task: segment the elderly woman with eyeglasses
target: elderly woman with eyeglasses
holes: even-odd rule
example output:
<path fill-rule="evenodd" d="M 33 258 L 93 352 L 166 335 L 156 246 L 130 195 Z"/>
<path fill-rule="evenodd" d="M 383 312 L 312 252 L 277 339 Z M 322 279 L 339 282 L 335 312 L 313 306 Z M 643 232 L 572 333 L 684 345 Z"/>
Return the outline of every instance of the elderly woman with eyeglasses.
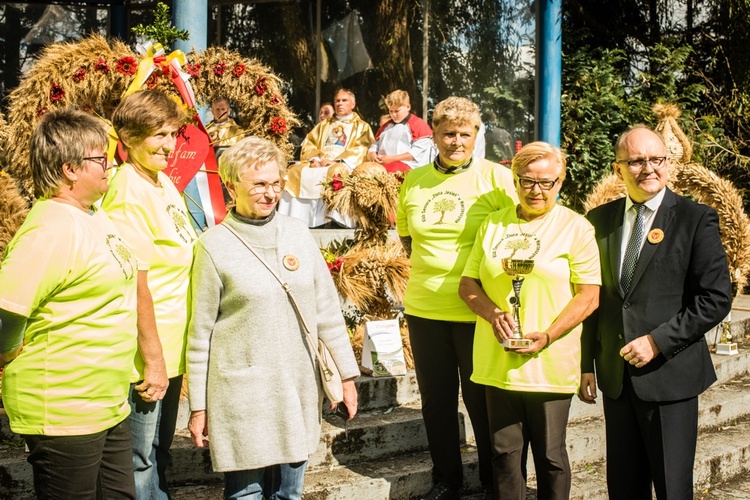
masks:
<path fill-rule="evenodd" d="M 566 173 L 566 158 L 560 149 L 543 142 L 533 142 L 523 147 L 513 159 L 511 167 L 520 204 L 490 214 L 480 228 L 460 282 L 459 295 L 477 315 L 472 381 L 486 386 L 487 402 L 493 449 L 493 471 L 497 499 L 526 499 L 526 460 L 529 443 L 533 452 L 539 498 L 563 500 L 569 498 L 571 477 L 565 442 L 567 420 L 572 397 L 580 383 L 580 344 L 581 322 L 597 308 L 600 282 L 599 254 L 592 226 L 584 217 L 555 203 Z M 503 348 L 503 341 L 512 337 L 515 324 L 512 311 L 515 295 L 511 276 L 504 271 L 503 259 L 533 260 L 533 268 L 523 281 L 520 292 L 520 327 L 530 346 L 517 349 Z"/>
<path fill-rule="evenodd" d="M 235 205 L 224 222 L 202 234 L 197 244 L 191 280 L 192 304 L 187 356 L 191 417 L 188 425 L 195 445 L 204 447 L 204 435 L 209 437 L 213 469 L 224 473 L 224 499 L 259 498 L 300 499 L 308 457 L 320 442 L 322 392 L 314 349 L 319 337 L 328 348 L 344 380 L 344 403 L 351 419 L 357 412 L 357 395 L 353 380 L 359 374 L 331 276 L 317 244 L 303 221 L 277 213 L 276 206 L 281 197 L 286 157 L 276 145 L 264 139 L 249 136 L 228 149 L 219 159 L 219 173 Z M 310 345 L 290 299 L 269 268 L 288 284 L 315 343 Z M 254 256 L 243 240 L 258 253 Z"/>
<path fill-rule="evenodd" d="M 38 499 L 135 499 L 129 419 L 128 390 L 136 344 L 136 259 L 108 217 L 94 205 L 108 189 L 107 133 L 98 120 L 82 112 L 68 109 L 49 112 L 42 117 L 30 140 L 30 165 L 37 201 L 8 246 L 0 270 L 0 366 L 6 365 L 3 374 L 3 400 L 13 431 L 23 436 L 30 450 L 27 461 L 32 467 L 35 493 Z"/>

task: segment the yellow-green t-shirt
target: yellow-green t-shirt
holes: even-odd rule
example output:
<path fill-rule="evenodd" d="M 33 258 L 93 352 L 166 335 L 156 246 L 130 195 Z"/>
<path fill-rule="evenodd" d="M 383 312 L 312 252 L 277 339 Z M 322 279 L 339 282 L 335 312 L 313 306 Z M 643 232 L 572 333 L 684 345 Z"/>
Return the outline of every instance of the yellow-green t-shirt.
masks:
<path fill-rule="evenodd" d="M 476 158 L 472 166 L 467 170 L 454 174 L 440 173 L 432 163 L 409 171 L 401 188 L 397 214 L 397 231 L 400 237 L 412 237 L 411 269 L 404 300 L 406 314 L 429 319 L 449 321 L 474 321 L 476 316 L 458 296 L 458 286 L 463 269 L 474 241 L 477 229 L 489 213 L 516 204 L 517 200 L 512 175 L 506 167 Z"/>
<path fill-rule="evenodd" d="M 123 237 L 133 250 L 139 262 L 140 270 L 148 270 L 148 284 L 153 300 L 156 323 L 169 379 L 185 372 L 185 353 L 188 311 L 189 272 L 192 264 L 192 249 L 196 234 L 189 221 L 184 201 L 168 176 L 159 171 L 158 177 L 161 187 L 156 187 L 138 175 L 132 166 L 126 163 L 120 167 L 110 184 L 109 190 L 102 201 L 102 207 L 118 228 Z M 135 357 L 135 369 L 131 381 L 135 382 L 143 379 L 144 363 L 139 351 Z"/>
<path fill-rule="evenodd" d="M 34 206 L 6 250 L 0 273 L 0 308 L 28 318 L 23 350 L 6 368 L 3 374 L 2 397 L 15 433 L 53 436 L 90 434 L 103 431 L 119 423 L 129 415 L 128 392 L 133 357 L 137 346 L 136 307 L 136 260 L 112 223 L 102 211 L 86 213 L 74 207 L 42 198 Z"/>
<path fill-rule="evenodd" d="M 599 254 L 592 226 L 585 218 L 562 206 L 556 206 L 545 217 L 529 222 L 517 218 L 515 207 L 492 213 L 478 231 L 475 244 L 462 275 L 480 280 L 485 293 L 502 310 L 511 311 L 509 299 L 513 294 L 511 277 L 504 273 L 501 263 L 503 258 L 534 259 L 534 270 L 525 278 L 520 292 L 521 326 L 524 333 L 545 332 L 573 297 L 573 284 L 601 285 Z M 532 356 L 506 352 L 494 335 L 491 325 L 482 318 L 477 318 L 473 355 L 474 370 L 471 381 L 507 390 L 575 394 L 580 382 L 580 343 L 581 325 L 577 326 L 536 355 Z"/>

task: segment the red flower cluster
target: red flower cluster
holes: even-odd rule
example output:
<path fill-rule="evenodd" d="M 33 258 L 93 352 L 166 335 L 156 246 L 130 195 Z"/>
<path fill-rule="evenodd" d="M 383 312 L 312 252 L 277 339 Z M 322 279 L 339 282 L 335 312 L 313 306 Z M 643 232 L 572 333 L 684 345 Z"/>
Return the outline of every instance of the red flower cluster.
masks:
<path fill-rule="evenodd" d="M 147 88 L 149 89 L 153 89 L 158 83 L 158 77 L 156 73 L 157 72 L 153 72 L 148 78 L 146 81 Z"/>
<path fill-rule="evenodd" d="M 197 64 L 193 65 L 188 63 L 188 64 L 184 65 L 186 70 L 189 75 L 196 78 L 200 76 L 201 65 Z"/>
<path fill-rule="evenodd" d="M 226 67 L 226 63 L 222 62 L 219 62 L 213 66 L 213 73 L 217 76 L 221 76 L 224 74 Z"/>
<path fill-rule="evenodd" d="M 332 188 L 335 192 L 336 191 L 340 190 L 343 186 L 343 182 L 341 174 L 335 174 L 332 178 Z"/>
<path fill-rule="evenodd" d="M 65 95 L 65 91 L 63 87 L 53 82 L 51 84 L 49 96 L 51 102 L 56 102 L 62 99 Z"/>
<path fill-rule="evenodd" d="M 256 81 L 255 86 L 255 91 L 258 96 L 260 96 L 264 94 L 268 89 L 266 79 L 265 77 L 261 77 Z"/>
<path fill-rule="evenodd" d="M 246 69 L 244 65 L 240 63 L 237 63 L 232 69 L 232 74 L 236 77 L 238 78 L 244 74 L 245 70 Z"/>
<path fill-rule="evenodd" d="M 72 79 L 76 82 L 78 82 L 83 81 L 87 73 L 87 69 L 84 67 L 79 67 L 74 73 L 72 77 Z"/>
<path fill-rule="evenodd" d="M 343 257 L 337 257 L 334 262 L 326 262 L 328 268 L 331 273 L 331 274 L 340 272 L 344 259 Z"/>
<path fill-rule="evenodd" d="M 129 56 L 125 56 L 118 60 L 117 63 L 116 68 L 119 73 L 126 75 L 132 75 L 136 73 L 137 67 L 137 62 L 133 57 Z"/>
<path fill-rule="evenodd" d="M 288 125 L 286 121 L 283 117 L 277 116 L 272 118 L 270 122 L 270 127 L 271 131 L 278 135 L 284 134 L 288 129 Z"/>
<path fill-rule="evenodd" d="M 277 106 L 283 103 L 282 99 L 279 95 L 275 94 L 269 100 L 271 106 Z"/>
<path fill-rule="evenodd" d="M 97 71 L 105 74 L 109 72 L 109 67 L 107 62 L 104 58 L 100 57 L 99 58 L 94 68 L 96 72 Z"/>

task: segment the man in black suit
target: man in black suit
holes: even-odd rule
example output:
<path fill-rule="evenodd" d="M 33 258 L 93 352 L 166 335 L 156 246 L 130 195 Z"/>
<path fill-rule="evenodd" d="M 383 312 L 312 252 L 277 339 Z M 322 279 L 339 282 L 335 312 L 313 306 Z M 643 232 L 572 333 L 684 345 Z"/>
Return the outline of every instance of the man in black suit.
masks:
<path fill-rule="evenodd" d="M 614 170 L 626 185 L 628 197 L 611 202 L 592 210 L 587 216 L 595 227 L 602 269 L 599 309 L 584 322 L 582 338 L 582 376 L 579 397 L 585 402 L 594 404 L 596 396 L 596 377 L 603 396 L 607 444 L 607 483 L 610 498 L 628 500 L 651 499 L 651 482 L 659 499 L 692 499 L 693 469 L 697 437 L 698 396 L 717 379 L 704 335 L 725 318 L 731 308 L 731 287 L 726 258 L 719 235 L 717 214 L 714 210 L 675 194 L 666 187 L 669 167 L 665 144 L 660 136 L 643 126 L 637 126 L 623 134 L 616 143 Z"/>

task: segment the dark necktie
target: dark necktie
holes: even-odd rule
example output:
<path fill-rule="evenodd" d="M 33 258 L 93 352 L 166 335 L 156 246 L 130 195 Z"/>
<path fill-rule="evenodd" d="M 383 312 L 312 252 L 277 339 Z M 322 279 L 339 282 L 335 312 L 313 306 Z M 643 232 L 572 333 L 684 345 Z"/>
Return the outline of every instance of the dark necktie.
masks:
<path fill-rule="evenodd" d="M 637 214 L 633 226 L 630 238 L 628 243 L 623 261 L 620 279 L 622 289 L 625 294 L 627 294 L 630 286 L 636 265 L 640 251 L 644 226 L 644 217 L 645 205 L 639 204 L 633 204 Z"/>

